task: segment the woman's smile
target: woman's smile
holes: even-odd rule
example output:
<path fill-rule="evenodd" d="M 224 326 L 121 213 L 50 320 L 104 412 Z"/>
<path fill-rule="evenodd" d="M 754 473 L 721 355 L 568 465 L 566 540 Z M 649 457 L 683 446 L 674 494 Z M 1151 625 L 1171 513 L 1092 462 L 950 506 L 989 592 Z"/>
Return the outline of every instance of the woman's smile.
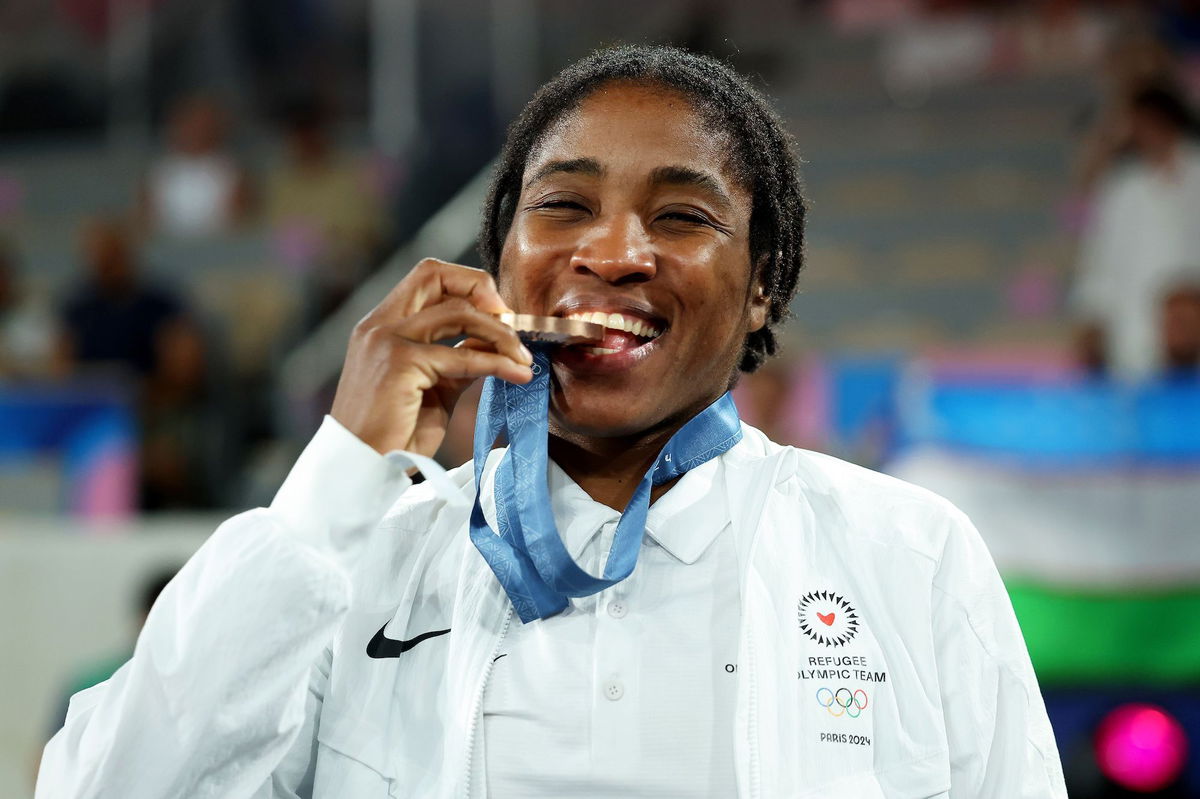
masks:
<path fill-rule="evenodd" d="M 513 223 L 506 239 L 499 272 L 501 292 L 516 310 L 601 322 L 607 328 L 603 341 L 561 348 L 553 357 L 555 387 L 552 410 L 558 430 L 602 437 L 637 435 L 681 423 L 725 393 L 733 380 L 747 334 L 763 324 L 763 314 L 755 302 L 749 245 L 750 202 L 747 190 L 728 172 L 725 136 L 710 132 L 685 96 L 645 85 L 614 83 L 593 93 L 548 134 L 528 163 Z"/>

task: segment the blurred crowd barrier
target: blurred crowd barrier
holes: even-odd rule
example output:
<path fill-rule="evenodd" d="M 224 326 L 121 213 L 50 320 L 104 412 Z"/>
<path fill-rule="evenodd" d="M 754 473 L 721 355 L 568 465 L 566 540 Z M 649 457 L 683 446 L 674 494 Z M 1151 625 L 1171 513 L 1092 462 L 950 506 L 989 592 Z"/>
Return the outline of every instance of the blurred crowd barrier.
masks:
<path fill-rule="evenodd" d="M 144 609 L 142 596 L 148 580 L 174 572 L 203 542 L 222 520 L 218 517 L 190 514 L 180 517 L 111 521 L 81 526 L 79 520 L 64 516 L 7 517 L 0 540 L 0 626 L 5 641 L 16 642 L 0 662 L 0 678 L 6 687 L 0 694 L 0 780 L 5 797 L 29 796 L 42 743 L 61 725 L 68 695 L 107 678 L 131 653 Z"/>
<path fill-rule="evenodd" d="M 66 509 L 76 516 L 117 518 L 134 514 L 137 507 L 137 425 L 132 403 L 128 395 L 110 385 L 87 386 L 69 383 L 45 385 L 0 387 L 0 508 L 53 513 Z"/>

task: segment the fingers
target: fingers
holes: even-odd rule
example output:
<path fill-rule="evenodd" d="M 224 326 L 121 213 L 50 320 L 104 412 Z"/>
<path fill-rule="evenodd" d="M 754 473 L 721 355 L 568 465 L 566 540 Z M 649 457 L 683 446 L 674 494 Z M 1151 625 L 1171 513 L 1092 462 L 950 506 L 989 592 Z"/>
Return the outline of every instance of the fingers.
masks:
<path fill-rule="evenodd" d="M 493 277 L 480 270 L 427 258 L 418 264 L 375 309 L 354 327 L 331 412 L 346 428 L 379 452 L 416 445 L 423 454 L 432 454 L 445 433 L 445 419 L 466 383 L 490 375 L 520 385 L 532 380 L 532 355 L 521 343 L 515 331 L 491 315 L 510 311 L 499 295 Z M 470 336 L 471 346 L 452 348 L 436 343 L 458 335 Z"/>
<path fill-rule="evenodd" d="M 427 308 L 395 325 L 395 332 L 403 338 L 426 343 L 430 343 L 461 335 L 466 335 L 491 345 L 494 350 L 523 365 L 532 364 L 532 356 L 522 343 L 514 330 L 491 315 L 480 311 L 463 299 L 454 298 Z"/>
<path fill-rule="evenodd" d="M 492 276 L 483 270 L 428 258 L 422 260 L 388 295 L 370 314 L 386 320 L 395 320 L 409 316 L 448 297 L 460 297 L 482 312 L 490 314 L 512 312 L 500 296 Z"/>
<path fill-rule="evenodd" d="M 516 362 L 509 357 L 500 353 L 465 347 L 450 348 L 433 344 L 411 345 L 420 350 L 419 356 L 410 361 L 419 368 L 428 369 L 426 373 L 430 387 L 441 379 L 456 380 L 473 379 L 494 376 L 513 383 L 524 384 L 532 380 L 533 375 L 529 365 Z"/>
<path fill-rule="evenodd" d="M 485 343 L 493 356 L 480 363 L 491 364 L 491 371 L 443 375 L 446 379 L 473 378 L 491 374 L 518 382 L 528 382 L 532 357 L 512 328 L 496 319 L 492 314 L 508 311 L 508 307 L 499 296 L 494 280 L 484 271 L 435 259 L 424 259 L 392 291 L 376 309 L 359 323 L 355 334 L 373 339 L 382 345 L 388 339 L 415 359 L 414 366 L 427 372 L 425 361 L 436 371 L 440 355 L 430 355 L 438 351 L 423 348 L 415 352 L 401 343 L 429 344 L 464 334 Z M 507 361 L 503 369 L 497 369 L 497 358 Z M 462 365 L 460 361 L 451 359 L 448 364 Z"/>
<path fill-rule="evenodd" d="M 460 348 L 476 349 L 482 351 L 494 351 L 494 345 L 486 341 L 471 337 L 465 338 L 454 345 L 455 347 Z"/>

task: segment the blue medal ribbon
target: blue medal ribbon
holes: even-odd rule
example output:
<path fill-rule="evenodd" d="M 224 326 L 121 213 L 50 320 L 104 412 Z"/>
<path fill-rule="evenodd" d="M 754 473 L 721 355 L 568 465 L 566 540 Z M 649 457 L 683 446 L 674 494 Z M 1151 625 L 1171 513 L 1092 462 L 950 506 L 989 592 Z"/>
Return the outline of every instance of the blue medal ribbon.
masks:
<path fill-rule="evenodd" d="M 488 377 L 485 382 L 478 411 L 474 439 L 474 465 L 476 492 L 470 523 L 470 536 L 508 595 L 522 623 L 555 615 L 567 607 L 569 598 L 595 594 L 623 580 L 634 571 L 642 542 L 652 487 L 670 481 L 732 448 L 742 437 L 740 422 L 731 395 L 727 393 L 685 424 L 671 437 L 639 484 L 620 519 L 602 577 L 594 577 L 577 565 L 562 542 L 553 517 L 547 479 L 549 402 L 551 387 L 548 347 L 534 345 L 533 381 L 523 386 Z M 490 450 L 500 435 L 506 435 L 508 447 L 496 469 L 494 489 L 498 534 L 489 527 L 480 504 L 483 471 Z"/>

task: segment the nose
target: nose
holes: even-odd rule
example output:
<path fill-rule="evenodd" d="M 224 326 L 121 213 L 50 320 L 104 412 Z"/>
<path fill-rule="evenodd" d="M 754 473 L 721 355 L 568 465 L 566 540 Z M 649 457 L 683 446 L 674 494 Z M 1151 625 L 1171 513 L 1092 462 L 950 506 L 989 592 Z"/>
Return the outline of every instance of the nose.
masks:
<path fill-rule="evenodd" d="M 648 236 L 637 214 L 627 214 L 598 221 L 590 227 L 571 258 L 570 265 L 575 272 L 581 274 L 592 274 L 613 285 L 646 281 L 654 277 L 656 270 L 656 259 Z"/>

